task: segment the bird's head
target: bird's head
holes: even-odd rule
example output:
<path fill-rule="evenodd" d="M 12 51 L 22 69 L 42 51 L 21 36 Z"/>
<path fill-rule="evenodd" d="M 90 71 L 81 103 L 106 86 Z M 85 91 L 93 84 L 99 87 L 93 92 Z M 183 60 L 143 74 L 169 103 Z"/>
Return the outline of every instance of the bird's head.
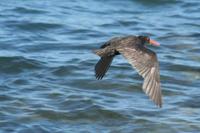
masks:
<path fill-rule="evenodd" d="M 158 41 L 153 40 L 146 36 L 138 36 L 139 39 L 145 44 L 146 43 L 150 44 L 154 46 L 160 46 L 160 43 L 156 42 Z"/>

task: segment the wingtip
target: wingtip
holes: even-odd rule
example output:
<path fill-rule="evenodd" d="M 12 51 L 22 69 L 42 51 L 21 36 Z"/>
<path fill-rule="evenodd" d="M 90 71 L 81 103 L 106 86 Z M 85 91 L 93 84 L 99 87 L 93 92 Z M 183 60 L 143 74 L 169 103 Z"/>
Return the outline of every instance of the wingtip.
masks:
<path fill-rule="evenodd" d="M 103 77 L 99 75 L 95 75 L 96 79 L 98 80 L 102 80 Z"/>
<path fill-rule="evenodd" d="M 157 107 L 162 108 L 163 104 L 162 103 L 162 96 L 161 94 L 159 98 L 159 96 L 155 97 L 152 95 L 150 95 L 147 91 L 146 93 L 146 89 L 143 88 L 143 89 L 145 93 L 149 98 Z"/>
<path fill-rule="evenodd" d="M 162 103 L 162 96 L 161 99 L 158 101 L 157 101 L 153 99 L 151 100 L 160 108 L 162 108 L 163 104 Z"/>
<path fill-rule="evenodd" d="M 157 104 L 158 107 L 161 108 L 162 108 L 162 103 Z"/>

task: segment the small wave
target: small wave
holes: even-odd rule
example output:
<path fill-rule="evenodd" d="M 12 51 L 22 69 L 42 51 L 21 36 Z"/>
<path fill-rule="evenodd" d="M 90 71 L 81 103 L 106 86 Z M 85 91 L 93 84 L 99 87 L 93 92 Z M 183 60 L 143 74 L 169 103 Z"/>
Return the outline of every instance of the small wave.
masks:
<path fill-rule="evenodd" d="M 41 52 L 55 50 L 67 49 L 68 48 L 67 45 L 63 44 L 64 43 L 59 43 L 55 42 L 55 43 L 50 42 L 46 43 L 48 42 L 44 42 L 36 45 L 26 45 L 20 46 L 20 49 L 22 49 L 27 52 Z M 50 41 L 50 38 L 44 38 L 44 40 L 47 39 L 45 40 L 49 39 Z"/>
<path fill-rule="evenodd" d="M 19 56 L 15 56 L 13 57 L 0 57 L 0 64 L 1 64 L 0 68 L 0 72 L 3 73 L 7 73 L 12 74 L 19 73 L 25 70 L 29 70 L 38 69 L 42 67 L 42 64 L 39 62 L 35 60 L 31 59 L 27 59 L 23 57 Z"/>
<path fill-rule="evenodd" d="M 39 22 L 35 22 L 19 21 L 20 22 L 16 21 L 7 21 L 5 22 L 8 27 L 13 26 L 21 30 L 32 31 L 40 31 L 54 29 L 61 28 L 62 26 L 61 24 L 53 23 Z"/>
<path fill-rule="evenodd" d="M 153 5 L 162 5 L 163 7 L 163 4 L 176 4 L 182 2 L 178 0 L 137 0 L 136 2 L 140 3 L 144 5 L 150 5 L 148 6 Z"/>
<path fill-rule="evenodd" d="M 77 69 L 77 66 L 69 65 L 67 66 L 61 66 L 57 68 L 54 69 L 52 73 L 57 76 L 66 76 L 71 74 L 73 70 Z"/>
<path fill-rule="evenodd" d="M 134 25 L 135 26 L 139 24 L 137 21 L 132 20 L 126 21 L 128 20 L 120 20 L 118 21 L 120 25 L 127 26 L 133 26 Z"/>
<path fill-rule="evenodd" d="M 0 94 L 0 100 L 1 102 L 6 101 L 11 101 L 12 99 L 13 98 L 9 96 L 4 94 Z"/>
<path fill-rule="evenodd" d="M 34 9 L 22 7 L 17 7 L 12 10 L 15 12 L 26 14 L 39 14 L 46 13 L 46 11 L 39 9 Z"/>
<path fill-rule="evenodd" d="M 194 53 L 200 53 L 200 48 L 193 48 L 189 50 L 189 52 Z"/>
<path fill-rule="evenodd" d="M 73 120 L 71 121 L 80 120 L 84 120 L 82 119 L 93 121 L 99 120 L 97 121 L 106 120 L 104 119 L 109 120 L 113 119 L 118 120 L 127 120 L 128 118 L 121 113 L 111 110 L 104 109 L 101 107 L 97 105 L 92 105 L 90 106 L 85 108 L 74 110 L 76 109 L 69 111 L 62 111 L 47 109 L 39 109 L 35 110 L 35 115 L 39 115 L 37 116 L 51 120 L 63 120 L 68 121 Z"/>
<path fill-rule="evenodd" d="M 31 125 L 27 127 L 25 125 L 21 130 L 20 128 L 19 133 L 28 133 L 26 132 L 31 133 L 37 133 L 35 132 L 40 133 L 49 133 L 53 132 L 49 130 L 51 129 L 46 128 L 43 126 L 37 124 L 35 125 Z"/>
<path fill-rule="evenodd" d="M 165 68 L 170 68 L 170 71 L 176 71 L 174 72 L 181 71 L 185 71 L 196 72 L 200 72 L 200 68 L 196 66 L 192 66 L 177 64 L 170 64 L 168 65 L 170 66 Z"/>
<path fill-rule="evenodd" d="M 199 100 L 200 102 L 200 97 L 198 96 L 192 96 L 192 97 L 184 101 L 180 102 L 179 103 L 180 106 L 182 107 L 195 108 L 199 108 L 200 106 L 200 104 Z"/>

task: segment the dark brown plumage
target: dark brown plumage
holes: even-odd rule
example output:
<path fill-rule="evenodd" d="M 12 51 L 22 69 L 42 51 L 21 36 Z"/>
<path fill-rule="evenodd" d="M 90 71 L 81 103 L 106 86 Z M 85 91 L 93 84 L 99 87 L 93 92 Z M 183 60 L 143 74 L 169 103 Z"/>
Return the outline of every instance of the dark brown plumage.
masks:
<path fill-rule="evenodd" d="M 110 40 L 100 47 L 100 49 L 94 51 L 94 53 L 100 56 L 101 58 L 98 62 L 95 67 L 95 72 L 97 80 L 98 79 L 102 79 L 108 70 L 113 59 L 116 55 L 122 54 L 128 61 L 137 71 L 144 79 L 143 87 L 142 87 L 144 92 L 160 107 L 162 107 L 162 95 L 161 93 L 160 82 L 159 65 L 156 54 L 152 50 L 148 49 L 145 47 L 145 43 L 150 43 L 150 44 L 158 46 L 159 44 L 153 40 L 152 40 L 145 36 L 129 36 L 125 37 L 120 37 L 114 38 Z"/>

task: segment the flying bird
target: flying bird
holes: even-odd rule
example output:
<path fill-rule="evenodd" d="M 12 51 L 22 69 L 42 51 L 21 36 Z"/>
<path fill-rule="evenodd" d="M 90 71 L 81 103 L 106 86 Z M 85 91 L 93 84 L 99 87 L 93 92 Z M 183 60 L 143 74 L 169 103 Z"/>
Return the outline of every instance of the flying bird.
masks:
<path fill-rule="evenodd" d="M 93 51 L 96 55 L 100 56 L 100 59 L 95 66 L 95 75 L 98 80 L 102 79 L 106 73 L 110 66 L 114 57 L 121 54 L 132 66 L 132 67 L 136 69 L 140 76 L 141 75 L 144 79 L 144 80 L 142 88 L 145 93 L 152 99 L 157 106 L 162 107 L 162 94 L 160 85 L 160 81 L 159 64 L 156 54 L 156 53 L 146 47 L 146 44 L 150 44 L 154 46 L 159 46 L 160 44 L 146 36 L 136 36 L 130 35 L 132 36 L 118 37 L 112 38 L 112 39 L 106 42 L 98 49 Z"/>

